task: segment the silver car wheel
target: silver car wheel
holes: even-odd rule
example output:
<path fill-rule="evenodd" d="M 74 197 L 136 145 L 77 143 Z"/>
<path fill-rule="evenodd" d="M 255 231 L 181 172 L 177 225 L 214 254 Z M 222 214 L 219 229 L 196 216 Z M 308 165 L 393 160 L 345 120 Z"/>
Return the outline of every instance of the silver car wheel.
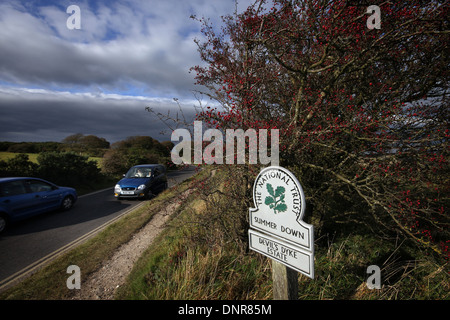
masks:
<path fill-rule="evenodd" d="M 0 215 L 0 233 L 3 232 L 6 227 L 6 219 L 5 217 Z"/>
<path fill-rule="evenodd" d="M 64 210 L 68 210 L 72 208 L 74 201 L 73 203 L 73 198 L 70 196 L 68 196 L 64 198 L 62 202 L 62 209 Z"/>

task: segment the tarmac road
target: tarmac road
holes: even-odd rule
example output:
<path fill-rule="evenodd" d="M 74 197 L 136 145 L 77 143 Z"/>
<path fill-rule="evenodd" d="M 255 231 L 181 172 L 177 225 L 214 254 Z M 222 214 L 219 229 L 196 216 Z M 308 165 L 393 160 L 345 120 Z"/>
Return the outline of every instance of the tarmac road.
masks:
<path fill-rule="evenodd" d="M 113 197 L 113 187 L 79 197 L 75 205 L 71 210 L 64 212 L 51 212 L 22 221 L 12 225 L 0 235 L 0 290 L 69 249 L 85 241 L 107 225 L 146 202 L 137 200 L 117 200 Z M 183 170 L 168 173 L 170 187 L 182 182 L 196 173 L 195 168 L 191 166 Z"/>

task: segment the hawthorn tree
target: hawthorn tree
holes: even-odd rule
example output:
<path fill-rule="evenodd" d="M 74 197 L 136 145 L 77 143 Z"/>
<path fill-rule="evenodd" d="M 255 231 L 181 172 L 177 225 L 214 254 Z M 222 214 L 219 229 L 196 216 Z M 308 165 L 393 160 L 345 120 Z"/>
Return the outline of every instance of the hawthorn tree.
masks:
<path fill-rule="evenodd" d="M 356 6 L 354 1 L 337 0 L 333 1 L 312 0 L 300 1 L 275 0 L 271 1 L 258 0 L 243 13 L 223 17 L 224 26 L 218 32 L 206 19 L 202 19 L 204 41 L 196 41 L 204 65 L 194 67 L 197 83 L 208 89 L 203 91 L 221 107 L 205 107 L 196 117 L 215 128 L 280 129 L 280 164 L 293 170 L 304 186 L 309 208 L 324 220 L 352 219 L 388 236 L 395 230 L 449 259 L 449 218 L 446 211 L 449 206 L 448 146 L 449 132 L 448 86 L 449 48 L 448 1 L 371 1 L 370 5 L 378 5 L 381 12 L 381 29 L 369 29 L 366 22 L 371 15 L 366 6 Z"/>

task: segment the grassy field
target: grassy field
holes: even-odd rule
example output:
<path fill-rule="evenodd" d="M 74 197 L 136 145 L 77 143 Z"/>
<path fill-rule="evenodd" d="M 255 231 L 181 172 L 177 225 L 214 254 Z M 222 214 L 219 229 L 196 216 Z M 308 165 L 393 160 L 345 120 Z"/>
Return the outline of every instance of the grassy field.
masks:
<path fill-rule="evenodd" d="M 5 161 L 10 159 L 13 158 L 19 154 L 20 153 L 4 152 L 0 152 L 0 161 Z M 40 154 L 32 153 L 24 153 L 28 155 L 30 161 L 35 162 L 33 163 L 38 163 L 37 158 L 39 155 Z M 89 157 L 88 160 L 92 160 L 96 161 L 99 168 L 100 168 L 102 159 L 101 157 Z"/>
<path fill-rule="evenodd" d="M 0 161 L 5 161 L 13 158 L 18 155 L 18 153 L 6 152 L 0 152 Z M 30 153 L 26 153 L 28 156 L 30 161 L 37 163 L 37 158 L 39 154 Z"/>

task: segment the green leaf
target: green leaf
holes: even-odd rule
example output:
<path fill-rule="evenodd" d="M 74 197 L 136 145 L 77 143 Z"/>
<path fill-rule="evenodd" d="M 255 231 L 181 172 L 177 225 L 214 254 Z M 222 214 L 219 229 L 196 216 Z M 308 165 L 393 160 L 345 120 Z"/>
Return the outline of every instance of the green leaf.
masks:
<path fill-rule="evenodd" d="M 285 188 L 281 186 L 279 186 L 278 188 L 277 186 L 275 193 L 275 197 L 277 197 L 281 195 L 285 192 Z"/>
<path fill-rule="evenodd" d="M 279 204 L 274 208 L 275 211 L 284 212 L 287 210 L 287 205 L 283 203 Z"/>
<path fill-rule="evenodd" d="M 268 205 L 269 205 L 275 202 L 274 198 L 269 196 L 265 198 L 265 204 Z"/>
<path fill-rule="evenodd" d="M 273 188 L 271 184 L 267 183 L 267 189 L 270 195 L 274 197 L 275 199 L 275 196 Z"/>

